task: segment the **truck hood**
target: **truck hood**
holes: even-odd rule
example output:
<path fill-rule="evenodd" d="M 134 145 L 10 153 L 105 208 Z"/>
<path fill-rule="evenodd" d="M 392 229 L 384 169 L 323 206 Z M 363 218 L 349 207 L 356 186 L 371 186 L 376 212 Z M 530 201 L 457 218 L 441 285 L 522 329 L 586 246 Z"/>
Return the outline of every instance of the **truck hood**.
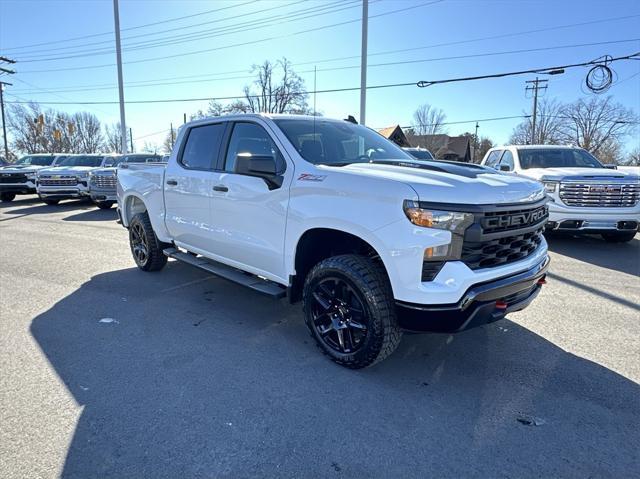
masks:
<path fill-rule="evenodd" d="M 392 180 L 404 183 L 414 189 L 420 201 L 445 203 L 480 204 L 515 203 L 536 201 L 542 199 L 545 195 L 542 184 L 527 178 L 501 173 L 489 168 L 478 165 L 452 162 L 409 162 L 400 164 L 368 163 L 357 163 L 339 168 L 342 172 Z"/>
<path fill-rule="evenodd" d="M 49 167 L 40 166 L 36 165 L 10 165 L 0 168 L 0 172 L 5 173 L 32 173 Z"/>
<path fill-rule="evenodd" d="M 114 176 L 116 173 L 117 167 L 107 167 L 103 168 L 96 168 L 92 170 L 93 175 L 97 175 Z"/>
<path fill-rule="evenodd" d="M 535 168 L 523 170 L 521 175 L 538 180 L 559 180 L 572 178 L 579 179 L 600 179 L 604 180 L 619 179 L 632 179 L 638 177 L 631 172 L 618 170 L 614 170 L 603 168 L 577 168 Z"/>
<path fill-rule="evenodd" d="M 39 175 L 70 175 L 82 173 L 92 171 L 96 169 L 96 167 L 72 166 L 67 167 L 63 166 L 59 167 L 56 167 L 39 170 Z"/>

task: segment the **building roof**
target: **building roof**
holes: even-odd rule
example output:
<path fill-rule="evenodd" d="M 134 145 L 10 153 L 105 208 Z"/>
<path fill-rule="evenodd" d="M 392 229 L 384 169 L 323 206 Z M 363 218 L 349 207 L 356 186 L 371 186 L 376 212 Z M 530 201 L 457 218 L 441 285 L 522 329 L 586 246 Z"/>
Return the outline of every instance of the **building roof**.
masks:
<path fill-rule="evenodd" d="M 411 137 L 411 142 L 420 147 L 430 148 L 436 157 L 442 158 L 446 155 L 455 155 L 461 158 L 465 158 L 470 144 L 470 137 L 466 136 L 459 136 L 453 137 L 443 134 L 439 134 L 435 135 L 418 135 Z"/>

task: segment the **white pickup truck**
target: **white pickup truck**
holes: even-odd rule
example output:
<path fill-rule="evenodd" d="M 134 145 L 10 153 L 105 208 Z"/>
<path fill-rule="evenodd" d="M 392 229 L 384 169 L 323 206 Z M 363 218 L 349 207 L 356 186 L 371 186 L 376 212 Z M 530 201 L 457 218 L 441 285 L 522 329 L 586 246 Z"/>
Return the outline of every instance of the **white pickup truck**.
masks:
<path fill-rule="evenodd" d="M 489 149 L 482 162 L 483 165 L 543 182 L 550 199 L 547 230 L 577 233 L 600 234 L 608 242 L 630 242 L 635 236 L 640 223 L 640 178 L 632 171 L 617 170 L 612 167 L 606 167 L 584 149 L 570 146 L 542 145 L 514 145 Z"/>
<path fill-rule="evenodd" d="M 510 312 L 524 309 L 536 296 L 545 280 L 549 259 L 542 231 L 548 216 L 544 188 L 540 183 L 479 166 L 448 162 L 419 162 L 371 129 L 345 121 L 301 116 L 242 115 L 207 119 L 189 123 L 182 128 L 167 166 L 126 164 L 118 169 L 118 213 L 128 231 L 134 262 L 144 271 L 161 270 L 169 256 L 277 298 L 287 296 L 291 302 L 302 300 L 306 325 L 322 351 L 337 363 L 352 368 L 366 367 L 388 356 L 398 345 L 402 329 L 459 331 L 500 319 Z"/>
<path fill-rule="evenodd" d="M 67 155 L 53 154 L 31 154 L 22 157 L 12 164 L 7 165 L 0 168 L 0 200 L 3 202 L 12 202 L 16 195 L 36 194 L 36 184 L 37 172 L 44 168 L 57 165 L 61 161 L 65 159 Z"/>

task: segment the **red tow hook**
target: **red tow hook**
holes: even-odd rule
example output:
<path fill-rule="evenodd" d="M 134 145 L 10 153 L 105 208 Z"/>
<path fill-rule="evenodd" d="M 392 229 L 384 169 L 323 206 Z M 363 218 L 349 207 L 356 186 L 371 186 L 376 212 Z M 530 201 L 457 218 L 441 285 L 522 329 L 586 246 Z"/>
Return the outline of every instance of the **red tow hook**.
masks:
<path fill-rule="evenodd" d="M 496 309 L 498 309 L 502 310 L 507 309 L 508 305 L 506 302 L 499 300 L 500 301 L 496 301 L 495 305 Z"/>
<path fill-rule="evenodd" d="M 537 285 L 541 286 L 547 284 L 546 278 L 542 277 L 544 278 L 540 278 L 537 282 Z"/>

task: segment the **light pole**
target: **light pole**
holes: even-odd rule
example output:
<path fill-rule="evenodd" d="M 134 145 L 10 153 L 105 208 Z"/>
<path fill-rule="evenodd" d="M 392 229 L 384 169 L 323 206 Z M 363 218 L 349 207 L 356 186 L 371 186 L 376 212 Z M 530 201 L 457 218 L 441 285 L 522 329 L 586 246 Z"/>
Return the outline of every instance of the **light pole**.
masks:
<path fill-rule="evenodd" d="M 121 154 L 127 154 L 127 131 L 125 117 L 124 95 L 123 86 L 122 61 L 121 54 L 120 28 L 119 25 L 119 11 L 118 0 L 113 0 L 115 36 L 116 46 L 117 66 L 119 97 L 121 138 Z"/>
<path fill-rule="evenodd" d="M 367 71 L 367 53 L 368 31 L 368 0 L 362 0 L 362 34 L 361 57 L 361 76 L 360 99 L 360 124 L 364 125 L 366 121 L 366 93 Z"/>

